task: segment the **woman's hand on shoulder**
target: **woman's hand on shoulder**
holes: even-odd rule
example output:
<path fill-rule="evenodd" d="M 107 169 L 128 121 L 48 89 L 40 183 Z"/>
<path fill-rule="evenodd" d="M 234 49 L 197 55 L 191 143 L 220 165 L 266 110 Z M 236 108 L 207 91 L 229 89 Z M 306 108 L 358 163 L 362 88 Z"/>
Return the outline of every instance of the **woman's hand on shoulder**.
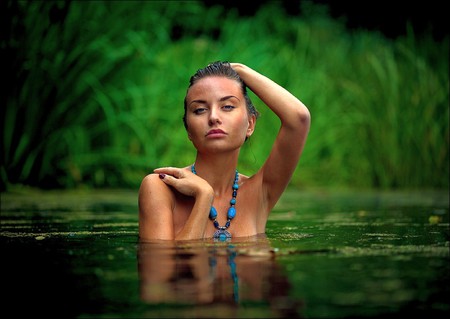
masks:
<path fill-rule="evenodd" d="M 153 171 L 159 175 L 160 179 L 166 184 L 172 187 L 182 194 L 196 198 L 199 194 L 211 194 L 213 197 L 213 190 L 209 183 L 200 177 L 192 173 L 189 169 L 185 168 L 165 167 L 161 168 L 158 168 Z"/>

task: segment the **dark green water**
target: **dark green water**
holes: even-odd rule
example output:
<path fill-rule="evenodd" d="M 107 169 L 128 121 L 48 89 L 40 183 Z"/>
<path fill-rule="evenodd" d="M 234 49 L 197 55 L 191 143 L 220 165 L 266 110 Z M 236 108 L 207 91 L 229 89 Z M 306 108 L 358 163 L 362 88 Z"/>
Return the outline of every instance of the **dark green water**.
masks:
<path fill-rule="evenodd" d="M 243 318 L 376 318 L 395 318 L 405 315 L 424 318 L 443 318 L 450 314 L 449 192 L 394 192 L 382 193 L 360 192 L 286 192 L 269 219 L 266 235 L 222 244 L 211 240 L 182 243 L 138 243 L 137 193 L 128 191 L 32 192 L 1 194 L 1 273 L 2 299 L 1 316 L 7 318 L 53 317 L 64 318 L 179 318 Z"/>

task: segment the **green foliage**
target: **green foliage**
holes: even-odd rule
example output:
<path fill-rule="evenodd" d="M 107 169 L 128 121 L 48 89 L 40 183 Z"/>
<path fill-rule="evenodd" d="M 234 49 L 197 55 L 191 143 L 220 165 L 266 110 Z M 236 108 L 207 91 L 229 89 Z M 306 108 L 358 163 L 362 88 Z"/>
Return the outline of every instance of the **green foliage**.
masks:
<path fill-rule="evenodd" d="M 268 2 L 252 17 L 239 17 L 236 11 L 225 11 L 222 6 L 205 7 L 197 1 L 73 1 L 7 1 L 6 8 L 9 15 L 9 38 L 2 40 L 1 46 L 8 58 L 5 106 L 2 110 L 2 152 L 1 179 L 4 188 L 17 183 L 43 187 L 137 187 L 145 174 L 160 166 L 183 166 L 191 164 L 196 152 L 187 138 L 182 122 L 184 97 L 190 76 L 199 68 L 215 60 L 242 62 L 274 79 L 301 99 L 310 109 L 312 116 L 311 133 L 292 184 L 299 187 L 324 186 L 397 188 L 448 188 L 449 167 L 448 58 L 448 39 L 439 43 L 430 36 L 417 37 L 411 27 L 408 37 L 390 40 L 374 32 L 347 30 L 342 23 L 328 17 L 326 7 L 306 6 L 302 17 L 288 16 L 276 2 Z M 280 123 L 255 95 L 251 95 L 261 114 L 255 133 L 243 148 L 239 165 L 242 173 L 251 174 L 264 162 Z"/>

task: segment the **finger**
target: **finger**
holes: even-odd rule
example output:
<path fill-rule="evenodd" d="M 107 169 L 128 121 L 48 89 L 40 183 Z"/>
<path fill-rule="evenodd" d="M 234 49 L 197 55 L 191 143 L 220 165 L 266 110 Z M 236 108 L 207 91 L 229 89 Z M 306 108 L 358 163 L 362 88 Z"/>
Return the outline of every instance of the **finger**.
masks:
<path fill-rule="evenodd" d="M 160 174 L 164 174 L 173 176 L 177 178 L 179 178 L 183 177 L 182 170 L 178 168 L 172 167 L 164 167 L 160 168 L 154 169 L 154 172 Z"/>
<path fill-rule="evenodd" d="M 178 179 L 170 175 L 162 173 L 159 173 L 159 177 L 162 181 L 168 185 L 174 186 L 175 183 Z"/>

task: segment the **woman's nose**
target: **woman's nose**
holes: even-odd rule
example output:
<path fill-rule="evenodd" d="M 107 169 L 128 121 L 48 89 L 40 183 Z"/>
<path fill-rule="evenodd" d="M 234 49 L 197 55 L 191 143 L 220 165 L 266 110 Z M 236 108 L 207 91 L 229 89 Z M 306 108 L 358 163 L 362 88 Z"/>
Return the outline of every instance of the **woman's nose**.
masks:
<path fill-rule="evenodd" d="M 221 124 L 220 116 L 219 115 L 219 111 L 217 109 L 213 108 L 211 108 L 210 112 L 209 121 L 209 125 Z"/>

